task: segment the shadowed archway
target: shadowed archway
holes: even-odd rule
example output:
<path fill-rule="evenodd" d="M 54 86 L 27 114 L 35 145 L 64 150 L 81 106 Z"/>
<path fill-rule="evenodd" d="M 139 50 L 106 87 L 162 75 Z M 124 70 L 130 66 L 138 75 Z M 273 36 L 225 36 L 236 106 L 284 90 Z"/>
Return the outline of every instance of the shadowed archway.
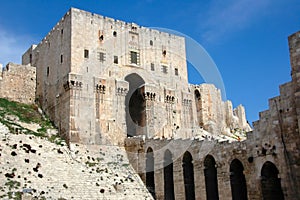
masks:
<path fill-rule="evenodd" d="M 146 125 L 146 117 L 145 106 L 146 108 L 144 97 L 143 98 L 144 86 L 145 82 L 144 81 L 138 74 L 134 73 L 133 73 L 126 76 L 125 79 L 129 84 L 129 90 L 125 98 L 126 114 L 127 136 L 130 137 L 140 135 L 144 135 L 145 133 L 144 128 Z"/>
<path fill-rule="evenodd" d="M 174 185 L 173 170 L 173 166 L 172 153 L 168 150 L 166 150 L 164 156 L 164 199 L 167 200 L 173 200 L 175 199 L 174 190 Z"/>
<path fill-rule="evenodd" d="M 208 155 L 205 157 L 204 164 L 204 170 L 205 180 L 206 192 L 207 200 L 219 200 L 218 187 L 217 174 L 216 163 L 214 157 L 210 155 Z"/>
<path fill-rule="evenodd" d="M 283 192 L 281 186 L 281 181 L 278 177 L 279 172 L 277 168 L 272 162 L 268 161 L 264 163 L 264 164 L 261 171 L 261 183 L 263 200 L 284 200 L 284 197 Z"/>
<path fill-rule="evenodd" d="M 232 199 L 235 200 L 247 200 L 247 191 L 246 180 L 243 172 L 244 170 L 243 164 L 237 159 L 235 159 L 231 162 L 230 167 L 230 180 L 232 195 Z"/>
<path fill-rule="evenodd" d="M 185 188 L 185 199 L 190 200 L 195 200 L 195 192 L 194 177 L 193 160 L 192 156 L 188 151 L 184 154 L 183 158 L 182 163 L 183 161 L 182 167 L 183 165 L 184 184 Z"/>
<path fill-rule="evenodd" d="M 147 150 L 146 159 L 146 186 L 149 192 L 150 192 L 154 199 L 156 199 L 155 190 L 155 177 L 154 170 L 154 157 L 152 148 L 149 147 Z"/>

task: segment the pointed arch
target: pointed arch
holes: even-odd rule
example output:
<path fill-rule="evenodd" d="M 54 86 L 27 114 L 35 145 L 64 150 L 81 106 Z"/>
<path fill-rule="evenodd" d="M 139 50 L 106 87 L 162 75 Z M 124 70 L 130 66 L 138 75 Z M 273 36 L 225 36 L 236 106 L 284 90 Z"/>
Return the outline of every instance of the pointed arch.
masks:
<path fill-rule="evenodd" d="M 172 153 L 168 150 L 166 150 L 164 156 L 164 199 L 167 200 L 173 200 L 175 199 L 174 188 L 174 183 L 173 170 L 173 166 Z"/>
<path fill-rule="evenodd" d="M 219 200 L 218 187 L 217 174 L 216 163 L 214 157 L 210 155 L 207 155 L 204 160 L 204 172 L 205 180 L 206 192 L 207 200 Z"/>
<path fill-rule="evenodd" d="M 154 199 L 156 198 L 155 191 L 155 184 L 154 163 L 154 157 L 153 150 L 150 146 L 147 150 L 146 159 L 146 186 L 149 192 L 150 192 Z"/>
<path fill-rule="evenodd" d="M 244 173 L 243 174 L 244 169 L 243 165 L 240 160 L 236 159 L 235 159 L 231 162 L 230 167 L 230 182 L 232 194 L 232 199 L 235 200 L 247 200 L 247 190 L 246 181 Z"/>
<path fill-rule="evenodd" d="M 265 162 L 261 170 L 261 183 L 263 200 L 284 200 L 284 197 L 283 192 L 281 186 L 281 181 L 279 177 L 278 178 L 279 172 L 279 171 L 275 165 L 272 162 L 268 161 L 266 162 Z"/>
<path fill-rule="evenodd" d="M 195 189 L 194 180 L 194 176 L 193 159 L 191 154 L 189 153 L 191 152 L 186 151 L 184 154 L 182 162 L 184 163 L 182 164 L 183 168 L 184 181 L 185 189 L 185 199 L 191 200 L 195 200 Z"/>

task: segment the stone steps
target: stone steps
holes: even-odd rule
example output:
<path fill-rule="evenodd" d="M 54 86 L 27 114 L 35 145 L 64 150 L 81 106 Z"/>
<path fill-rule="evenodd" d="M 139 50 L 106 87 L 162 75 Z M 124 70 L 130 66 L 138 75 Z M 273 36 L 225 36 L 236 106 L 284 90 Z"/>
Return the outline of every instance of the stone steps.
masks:
<path fill-rule="evenodd" d="M 116 146 L 94 145 L 87 145 L 71 144 L 70 149 L 66 146 L 59 146 L 44 139 L 33 136 L 21 134 L 15 135 L 9 133 L 0 123 L 0 149 L 1 147 L 0 168 L 1 172 L 0 177 L 0 193 L 1 199 L 8 199 L 8 192 L 21 192 L 25 190 L 25 192 L 32 191 L 30 194 L 23 194 L 29 198 L 36 196 L 41 200 L 43 196 L 47 199 L 57 199 L 61 198 L 70 199 L 132 199 L 153 199 L 139 177 L 130 165 L 124 148 Z M 4 175 L 8 173 L 14 173 L 14 178 L 8 178 Z M 28 151 L 28 145 L 30 145 L 30 151 Z M 9 184 L 13 186 L 10 189 Z"/>

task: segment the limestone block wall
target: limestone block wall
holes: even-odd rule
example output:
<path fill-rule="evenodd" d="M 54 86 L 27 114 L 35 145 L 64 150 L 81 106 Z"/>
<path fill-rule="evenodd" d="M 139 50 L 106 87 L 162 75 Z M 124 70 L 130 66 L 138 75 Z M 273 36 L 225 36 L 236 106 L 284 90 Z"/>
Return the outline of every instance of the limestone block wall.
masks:
<path fill-rule="evenodd" d="M 253 123 L 254 129 L 252 139 L 256 141 L 257 154 L 261 154 L 261 152 L 267 152 L 263 154 L 271 154 L 275 151 L 276 158 L 280 158 L 281 163 L 279 171 L 283 171 L 280 177 L 281 178 L 286 180 L 282 182 L 283 187 L 288 188 L 286 196 L 290 198 L 295 196 L 299 197 L 300 176 L 299 171 L 300 164 L 299 147 L 300 142 L 299 127 L 299 116 L 298 109 L 299 105 L 298 96 L 298 86 L 299 78 L 298 74 L 300 56 L 299 52 L 300 48 L 299 40 L 300 42 L 299 31 L 289 37 L 290 56 L 292 69 L 292 81 L 284 84 L 280 86 L 280 95 L 269 100 L 269 109 L 260 113 L 260 120 Z M 277 153 L 278 150 L 281 153 Z"/>
<path fill-rule="evenodd" d="M 115 142 L 122 143 L 125 137 L 132 134 L 131 131 L 136 131 L 136 134 L 143 134 L 147 137 L 174 137 L 175 131 L 181 128 L 181 119 L 185 118 L 182 111 L 183 107 L 181 91 L 187 89 L 187 72 L 185 58 L 185 50 L 184 39 L 180 37 L 139 26 L 133 23 L 128 23 L 76 9 L 71 9 L 72 17 L 72 37 L 71 42 L 72 48 L 71 57 L 71 71 L 82 76 L 84 88 L 82 95 L 86 98 L 90 98 L 90 103 L 87 110 L 80 98 L 77 100 L 80 113 L 88 111 L 87 115 L 74 116 L 74 123 L 84 131 L 93 133 L 99 123 L 94 120 L 93 112 L 98 109 L 94 97 L 96 84 L 93 80 L 93 77 L 110 80 L 112 84 L 107 81 L 104 85 L 107 91 L 104 96 L 105 100 L 101 103 L 107 108 L 100 113 L 103 117 L 102 123 L 106 124 L 105 129 L 109 126 L 109 130 L 99 129 L 100 133 L 95 133 L 103 137 L 110 138 L 111 142 Z M 145 118 L 139 122 L 145 125 L 137 124 L 128 114 L 128 103 L 135 90 L 141 87 L 142 92 L 141 94 L 145 101 Z M 117 88 L 113 81 L 117 82 L 124 81 L 129 83 L 123 89 L 125 98 L 120 98 L 118 93 L 122 88 Z M 137 86 L 135 82 L 138 78 L 142 83 Z M 126 117 L 126 126 L 124 126 L 124 118 L 121 117 Z M 116 135 L 113 140 L 110 135 Z M 123 104 L 122 108 L 117 105 Z M 133 74 L 135 78 L 130 79 Z M 90 127 L 85 125 L 90 123 Z M 121 109 L 114 109 L 117 107 Z"/>
<path fill-rule="evenodd" d="M 300 173 L 299 169 L 300 165 L 299 146 L 300 142 L 299 131 L 298 95 L 299 75 L 298 77 L 300 54 L 300 31 L 289 37 L 289 41 L 292 71 L 292 81 L 280 86 L 280 95 L 269 100 L 269 109 L 258 114 L 260 119 L 253 123 L 254 130 L 247 133 L 247 139 L 241 142 L 219 142 L 215 140 L 183 140 L 179 139 L 175 140 L 166 139 L 149 140 L 141 138 L 128 138 L 125 143 L 125 147 L 130 161 L 147 186 L 151 188 L 154 186 L 155 195 L 157 199 L 165 199 L 165 196 L 173 193 L 176 199 L 186 199 L 187 193 L 194 193 L 196 199 L 207 199 L 207 195 L 218 194 L 219 199 L 232 199 L 234 195 L 236 199 L 248 199 L 254 200 L 265 199 L 278 199 L 299 200 Z M 191 162 L 194 173 L 187 179 L 184 172 L 185 161 L 185 156 L 188 151 L 193 162 Z M 245 187 L 236 192 L 236 185 L 242 185 L 242 182 L 234 182 L 236 173 L 244 176 L 239 176 L 239 180 L 244 180 Z M 154 173 L 152 174 L 145 170 L 149 164 L 149 155 L 153 157 Z M 197 105 L 208 104 L 214 101 L 209 98 L 200 96 L 200 94 L 207 94 L 198 92 L 196 100 L 204 97 L 206 101 L 202 101 Z M 244 110 L 239 106 L 234 112 L 237 117 L 243 116 Z M 187 189 L 186 179 L 191 181 L 190 177 L 194 177 L 193 186 Z M 232 106 L 228 101 L 225 105 L 225 110 L 232 112 Z M 167 154 L 171 155 L 169 163 L 165 163 Z M 214 178 L 207 182 L 206 179 L 214 173 Z M 174 180 L 172 184 L 166 177 L 172 176 Z M 227 120 L 233 117 L 227 114 L 224 116 Z M 238 123 L 244 123 L 245 119 L 241 117 Z M 170 187 L 165 186 L 171 184 L 174 189 L 170 193 Z M 205 114 L 199 115 L 201 119 L 205 119 Z M 167 166 L 172 163 L 172 172 Z M 153 174 L 155 180 L 149 181 Z M 245 196 L 242 198 L 239 195 L 243 192 Z M 239 168 L 239 171 L 233 171 L 234 168 Z"/>
<path fill-rule="evenodd" d="M 192 98 L 188 91 L 187 70 L 185 56 L 185 45 L 184 38 L 170 34 L 109 18 L 77 9 L 71 8 L 40 43 L 29 48 L 22 58 L 23 64 L 32 63 L 37 69 L 37 99 L 42 108 L 46 112 L 59 128 L 61 133 L 68 141 L 86 143 L 107 143 L 122 144 L 126 136 L 133 130 L 138 134 L 143 134 L 147 137 L 188 137 L 192 136 L 190 129 L 195 123 L 193 115 Z M 143 122 L 146 126 L 133 122 L 128 113 L 128 103 L 136 88 L 141 90 L 140 94 L 145 102 L 145 116 L 139 123 Z M 135 82 L 138 78 L 142 82 L 138 86 Z M 128 83 L 119 88 L 120 82 Z"/>
<path fill-rule="evenodd" d="M 31 104 L 35 102 L 36 79 L 36 68 L 29 65 L 21 65 L 10 63 L 8 63 L 2 72 L 2 66 L 0 66 L 1 70 L 0 89 L 0 97 L 2 98 L 6 98 L 10 100 L 19 102 L 24 103 Z"/>
<path fill-rule="evenodd" d="M 189 138 L 195 136 L 199 126 L 215 135 L 230 134 L 237 129 L 246 131 L 251 129 L 246 122 L 243 107 L 238 107 L 234 113 L 230 102 L 224 103 L 221 99 L 220 91 L 210 84 L 203 84 L 199 86 L 188 86 L 184 38 L 182 37 L 143 27 L 133 23 L 128 23 L 77 9 L 71 8 L 38 45 L 33 45 L 26 51 L 22 57 L 23 64 L 31 64 L 37 68 L 37 74 L 36 99 L 43 110 L 58 127 L 61 135 L 69 142 L 78 142 L 86 144 L 117 144 L 122 145 L 127 136 L 143 135 L 148 138 Z M 201 95 L 195 100 L 194 90 L 198 91 Z"/>
<path fill-rule="evenodd" d="M 221 98 L 220 90 L 211 84 L 202 84 L 200 85 L 192 86 L 195 96 L 194 101 L 197 112 L 197 117 L 199 126 L 205 130 L 212 133 L 214 135 L 221 135 L 219 134 L 228 135 L 232 135 L 236 132 L 246 132 L 251 131 L 251 126 L 247 123 L 244 106 L 240 105 L 234 109 L 233 108 L 231 101 L 223 102 Z"/>
<path fill-rule="evenodd" d="M 145 183 L 146 185 L 146 180 L 147 174 L 145 170 L 146 169 L 147 151 L 150 147 L 153 151 L 154 159 L 154 168 L 155 194 L 157 199 L 165 199 L 165 189 L 164 167 L 167 167 L 164 163 L 165 158 L 164 157 L 166 151 L 170 151 L 172 155 L 173 169 L 174 189 L 175 199 L 186 199 L 186 193 L 185 189 L 183 165 L 183 158 L 185 153 L 188 152 L 191 154 L 192 158 L 194 182 L 194 191 L 196 199 L 206 199 L 205 170 L 205 163 L 204 163 L 206 156 L 212 156 L 216 162 L 218 193 L 220 199 L 228 200 L 232 199 L 232 196 L 230 182 L 230 164 L 234 159 L 238 159 L 242 164 L 244 168 L 243 173 L 247 181 L 248 199 L 261 199 L 260 188 L 257 179 L 253 174 L 255 170 L 255 164 L 249 162 L 248 158 L 251 153 L 247 151 L 247 145 L 245 142 L 225 143 L 219 143 L 215 141 L 181 140 L 144 140 L 136 138 L 128 138 L 125 143 L 125 147 L 130 161 Z"/>
<path fill-rule="evenodd" d="M 32 45 L 22 57 L 23 64 L 31 63 L 36 69 L 37 84 L 36 91 L 36 95 L 37 103 L 56 125 L 59 129 L 60 134 L 69 141 L 70 137 L 70 98 L 72 95 L 66 84 L 67 81 L 71 82 L 72 80 L 67 80 L 70 70 L 71 60 L 71 21 L 70 12 L 67 12 L 63 18 L 59 21 L 38 45 Z M 66 83 L 62 81 L 66 80 Z"/>

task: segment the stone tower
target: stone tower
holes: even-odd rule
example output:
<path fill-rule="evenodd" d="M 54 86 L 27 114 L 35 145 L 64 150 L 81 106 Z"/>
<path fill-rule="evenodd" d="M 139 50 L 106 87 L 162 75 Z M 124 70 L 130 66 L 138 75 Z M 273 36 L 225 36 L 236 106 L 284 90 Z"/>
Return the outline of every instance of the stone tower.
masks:
<path fill-rule="evenodd" d="M 22 58 L 23 64 L 31 64 L 37 68 L 37 84 L 36 97 L 37 101 L 44 111 L 55 123 L 64 137 L 70 142 L 91 143 L 104 143 L 123 144 L 125 137 L 140 136 L 151 138 L 190 138 L 196 136 L 199 128 L 199 118 L 201 109 L 197 110 L 194 95 L 195 87 L 188 85 L 185 49 L 185 41 L 182 37 L 139 26 L 133 23 L 128 23 L 77 9 L 71 8 L 38 45 L 31 46 Z M 212 98 L 210 102 L 211 108 L 221 108 L 222 112 L 217 109 L 211 109 L 209 114 L 203 119 L 201 123 L 214 123 L 220 121 L 225 121 L 226 111 L 231 117 L 234 113 L 231 109 L 223 109 L 223 103 L 219 94 L 211 93 L 217 88 L 207 85 L 208 94 L 203 94 L 203 100 L 207 97 Z M 222 134 L 226 123 L 222 123 L 222 126 L 213 126 L 206 129 L 212 133 Z M 245 123 L 238 127 L 250 127 L 244 120 L 239 120 Z M 214 115 L 213 121 L 206 117 Z"/>

